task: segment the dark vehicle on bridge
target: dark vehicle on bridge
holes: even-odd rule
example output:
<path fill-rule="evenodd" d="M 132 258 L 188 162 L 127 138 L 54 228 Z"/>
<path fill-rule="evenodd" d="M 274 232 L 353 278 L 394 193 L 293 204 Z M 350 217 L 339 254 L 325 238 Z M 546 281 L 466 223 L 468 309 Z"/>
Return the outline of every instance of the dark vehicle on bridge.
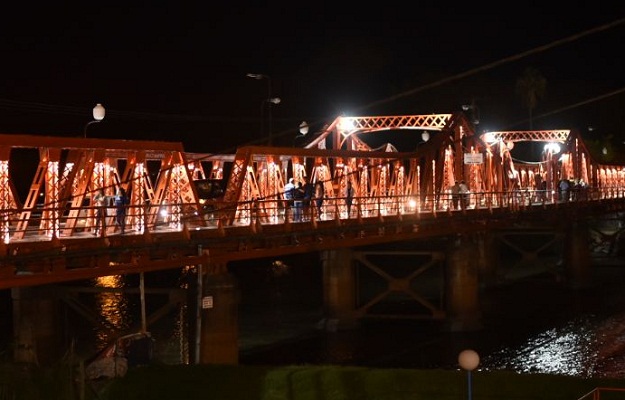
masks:
<path fill-rule="evenodd" d="M 219 208 L 219 204 L 222 202 L 225 191 L 224 187 L 226 182 L 222 179 L 203 179 L 194 181 L 198 194 L 200 204 L 201 204 L 203 213 L 208 220 L 210 221 L 214 219 L 214 212 Z"/>
<path fill-rule="evenodd" d="M 200 201 L 200 203 L 205 204 L 208 206 L 222 199 L 224 194 L 224 180 L 220 179 L 203 179 L 194 181 L 198 194 Z"/>

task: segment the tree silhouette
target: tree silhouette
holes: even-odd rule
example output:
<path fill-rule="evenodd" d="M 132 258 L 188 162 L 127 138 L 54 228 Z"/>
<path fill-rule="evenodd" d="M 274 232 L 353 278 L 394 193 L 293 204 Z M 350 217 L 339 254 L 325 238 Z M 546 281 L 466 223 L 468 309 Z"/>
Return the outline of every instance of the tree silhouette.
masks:
<path fill-rule="evenodd" d="M 520 95 L 524 104 L 528 108 L 529 114 L 529 130 L 533 129 L 532 122 L 533 116 L 533 112 L 538 102 L 544 95 L 546 91 L 547 82 L 543 75 L 535 67 L 527 67 L 522 74 L 517 80 L 516 85 L 516 91 L 518 95 Z"/>

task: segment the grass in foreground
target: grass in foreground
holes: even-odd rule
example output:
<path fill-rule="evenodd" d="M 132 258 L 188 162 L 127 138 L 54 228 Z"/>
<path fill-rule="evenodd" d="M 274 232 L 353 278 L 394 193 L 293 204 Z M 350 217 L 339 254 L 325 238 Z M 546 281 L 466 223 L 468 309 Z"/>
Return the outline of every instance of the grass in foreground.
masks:
<path fill-rule="evenodd" d="M 352 399 L 407 400 L 456 400 L 468 398 L 467 372 L 462 371 L 391 369 L 372 369 L 360 367 L 316 367 L 198 366 L 148 366 L 131 370 L 125 377 L 111 382 L 99 392 L 97 398 L 104 400 L 156 400 L 193 399 L 298 400 Z M 526 400 L 577 400 L 597 387 L 608 387 L 625 388 L 625 380 L 611 379 L 586 379 L 544 374 L 520 374 L 502 371 L 486 372 L 474 371 L 472 375 L 472 400 L 496 400 L 501 399 Z M 607 393 L 601 395 L 601 400 L 625 399 L 625 392 Z"/>

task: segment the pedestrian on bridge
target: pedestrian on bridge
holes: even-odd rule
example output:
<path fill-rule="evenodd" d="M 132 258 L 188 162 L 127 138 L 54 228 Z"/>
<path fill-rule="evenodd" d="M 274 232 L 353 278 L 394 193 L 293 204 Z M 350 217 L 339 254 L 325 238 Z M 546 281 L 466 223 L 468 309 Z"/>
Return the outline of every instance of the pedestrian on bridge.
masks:
<path fill-rule="evenodd" d="M 292 206 L 293 204 L 295 191 L 296 189 L 293 178 L 290 178 L 287 184 L 285 185 L 283 194 L 285 199 L 284 214 L 285 219 L 287 218 L 287 214 Z"/>
<path fill-rule="evenodd" d="M 305 191 L 303 186 L 301 182 L 298 182 L 296 187 L 293 193 L 293 205 L 294 203 L 293 211 L 294 209 L 293 220 L 296 222 L 302 222 L 303 218 L 303 213 L 302 213 L 304 205 Z"/>
<path fill-rule="evenodd" d="M 347 182 L 345 197 L 345 202 L 347 210 L 347 218 L 350 218 L 351 214 L 351 207 L 353 202 L 354 192 L 351 181 L 349 179 Z"/>
<path fill-rule="evenodd" d="M 102 189 L 98 189 L 93 199 L 93 203 L 95 208 L 95 223 L 94 236 L 98 236 L 104 232 L 106 228 L 106 197 L 104 194 Z"/>
<path fill-rule="evenodd" d="M 116 211 L 116 223 L 119 227 L 121 231 L 121 235 L 125 233 L 126 217 L 126 211 L 128 203 L 128 198 L 124 189 L 120 187 L 117 190 L 116 195 L 114 199 L 114 203 Z"/>
<path fill-rule="evenodd" d="M 307 182 L 305 179 L 303 189 L 304 194 L 303 198 L 304 212 L 304 217 L 312 220 L 311 209 L 311 205 L 312 199 L 314 195 L 314 186 L 312 182 Z"/>
<path fill-rule="evenodd" d="M 320 220 L 322 215 L 322 208 L 325 194 L 324 193 L 323 183 L 321 182 L 317 182 L 315 187 L 315 191 L 314 196 L 316 209 L 317 213 L 316 217 L 319 221 Z"/>
<path fill-rule="evenodd" d="M 469 205 L 470 197 L 469 199 L 470 194 L 469 189 L 467 185 L 464 180 L 461 180 L 459 186 L 460 203 L 463 210 Z"/>
<path fill-rule="evenodd" d="M 458 181 L 457 180 L 451 188 L 452 201 L 453 209 L 458 211 L 460 199 L 460 185 Z"/>
<path fill-rule="evenodd" d="M 570 195 L 571 183 L 568 179 L 562 178 L 558 183 L 560 201 L 564 202 L 568 202 L 570 198 Z"/>

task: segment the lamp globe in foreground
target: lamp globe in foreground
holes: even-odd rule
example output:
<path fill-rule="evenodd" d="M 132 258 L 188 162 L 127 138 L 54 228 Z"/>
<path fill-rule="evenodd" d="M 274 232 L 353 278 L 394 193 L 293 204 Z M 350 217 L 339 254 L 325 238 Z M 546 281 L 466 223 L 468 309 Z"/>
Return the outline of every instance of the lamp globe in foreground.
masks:
<path fill-rule="evenodd" d="M 469 371 L 476 369 L 479 364 L 480 360 L 478 353 L 470 349 L 468 349 L 461 352 L 458 357 L 458 362 L 462 369 Z"/>

